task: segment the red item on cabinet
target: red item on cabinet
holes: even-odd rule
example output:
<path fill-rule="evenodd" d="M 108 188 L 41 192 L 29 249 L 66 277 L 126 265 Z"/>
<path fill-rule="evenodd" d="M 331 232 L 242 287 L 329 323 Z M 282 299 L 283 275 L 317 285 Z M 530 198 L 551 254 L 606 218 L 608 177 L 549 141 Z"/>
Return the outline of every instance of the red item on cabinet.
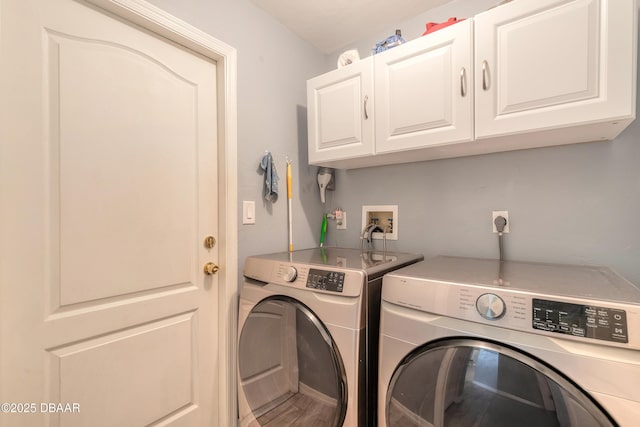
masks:
<path fill-rule="evenodd" d="M 439 23 L 430 22 L 426 24 L 426 31 L 422 34 L 423 36 L 451 25 L 462 21 L 466 19 L 467 18 L 457 19 L 456 17 L 452 17 L 447 20 L 447 21 Z"/>

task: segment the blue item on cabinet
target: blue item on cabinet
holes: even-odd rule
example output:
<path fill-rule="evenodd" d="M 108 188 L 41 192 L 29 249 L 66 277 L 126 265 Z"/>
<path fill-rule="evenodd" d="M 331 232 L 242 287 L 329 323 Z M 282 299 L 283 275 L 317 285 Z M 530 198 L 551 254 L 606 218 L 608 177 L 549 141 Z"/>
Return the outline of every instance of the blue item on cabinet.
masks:
<path fill-rule="evenodd" d="M 397 46 L 403 43 L 405 43 L 405 39 L 401 36 L 401 30 L 397 29 L 395 34 L 382 41 L 378 42 L 372 50 L 374 54 L 380 53 L 389 49 Z"/>

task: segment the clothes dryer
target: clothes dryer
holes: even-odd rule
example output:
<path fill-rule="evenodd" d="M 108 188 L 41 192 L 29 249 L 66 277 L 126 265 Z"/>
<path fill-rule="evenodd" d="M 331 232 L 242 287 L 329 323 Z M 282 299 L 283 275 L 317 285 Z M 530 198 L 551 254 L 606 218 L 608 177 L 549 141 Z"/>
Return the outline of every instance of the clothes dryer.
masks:
<path fill-rule="evenodd" d="M 378 414 L 380 426 L 611 426 L 631 427 L 640 425 L 640 289 L 607 268 L 445 257 L 435 257 L 384 276 L 382 299 Z"/>
<path fill-rule="evenodd" d="M 375 393 L 377 389 L 377 351 L 381 283 L 383 274 L 423 259 L 422 255 L 327 247 L 307 250 L 248 257 L 244 267 L 244 278 L 240 292 L 238 356 L 238 397 L 240 426 L 305 426 L 350 427 L 375 425 Z"/>

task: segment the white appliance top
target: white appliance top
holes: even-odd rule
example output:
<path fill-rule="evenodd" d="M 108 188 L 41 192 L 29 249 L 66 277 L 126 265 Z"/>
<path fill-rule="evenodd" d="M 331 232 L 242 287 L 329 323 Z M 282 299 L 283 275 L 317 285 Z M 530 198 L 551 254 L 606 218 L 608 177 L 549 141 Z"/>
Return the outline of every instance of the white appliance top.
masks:
<path fill-rule="evenodd" d="M 340 269 L 346 269 L 363 271 L 370 279 L 378 277 L 388 272 L 424 259 L 424 255 L 410 253 L 382 251 L 361 251 L 360 249 L 333 247 L 323 247 L 286 252 L 267 254 L 248 257 L 274 261 L 278 263 L 299 264 L 304 264 L 321 267 L 325 266 Z"/>
<path fill-rule="evenodd" d="M 364 285 L 372 280 L 380 277 L 385 273 L 423 259 L 423 255 L 393 252 L 361 251 L 357 249 L 328 247 L 246 257 L 243 273 L 246 279 L 309 291 L 331 294 L 335 296 L 354 297 L 362 294 Z"/>
<path fill-rule="evenodd" d="M 439 256 L 399 269 L 384 276 L 382 292 L 383 304 L 393 304 L 436 315 L 466 320 L 493 326 L 524 331 L 566 339 L 640 350 L 640 289 L 608 268 L 600 267 L 521 262 Z"/>
<path fill-rule="evenodd" d="M 393 272 L 392 274 L 418 280 L 453 283 L 499 289 L 507 289 L 532 292 L 541 294 L 640 304 L 640 289 L 607 267 L 568 265 L 496 260 L 442 256 L 438 256 Z"/>

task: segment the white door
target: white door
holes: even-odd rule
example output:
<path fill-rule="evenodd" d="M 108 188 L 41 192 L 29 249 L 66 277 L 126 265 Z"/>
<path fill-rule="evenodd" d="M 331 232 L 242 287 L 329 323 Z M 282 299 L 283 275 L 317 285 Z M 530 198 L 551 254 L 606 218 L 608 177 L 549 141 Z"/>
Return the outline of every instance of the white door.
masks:
<path fill-rule="evenodd" d="M 0 425 L 5 426 L 141 426 L 145 425 L 216 426 L 218 379 L 217 363 L 218 321 L 217 275 L 204 275 L 203 266 L 218 259 L 218 248 L 206 249 L 205 236 L 218 236 L 216 85 L 216 63 L 152 33 L 84 3 L 71 0 L 4 0 L 0 3 L 2 118 L 2 189 L 0 211 L 2 278 L 1 312 L 2 316 L 0 401 L 21 404 L 14 413 L 0 414 Z"/>
<path fill-rule="evenodd" d="M 312 79 L 307 82 L 309 164 L 318 164 L 334 160 L 347 159 L 374 154 L 374 105 L 373 82 L 373 61 L 370 57 Z"/>
<path fill-rule="evenodd" d="M 475 16 L 476 138 L 558 128 L 569 125 L 588 124 L 610 120 L 615 121 L 633 118 L 635 103 L 635 90 L 628 89 L 635 86 L 635 38 L 634 24 L 637 8 L 634 1 L 604 0 L 533 0 L 508 3 Z M 594 140 L 607 135 L 598 130 L 591 134 Z M 616 129 L 617 122 L 609 126 Z"/>
<path fill-rule="evenodd" d="M 376 153 L 399 151 L 473 140 L 473 123 L 472 20 L 469 19 L 423 37 L 399 48 L 391 49 L 374 57 L 376 127 Z"/>

